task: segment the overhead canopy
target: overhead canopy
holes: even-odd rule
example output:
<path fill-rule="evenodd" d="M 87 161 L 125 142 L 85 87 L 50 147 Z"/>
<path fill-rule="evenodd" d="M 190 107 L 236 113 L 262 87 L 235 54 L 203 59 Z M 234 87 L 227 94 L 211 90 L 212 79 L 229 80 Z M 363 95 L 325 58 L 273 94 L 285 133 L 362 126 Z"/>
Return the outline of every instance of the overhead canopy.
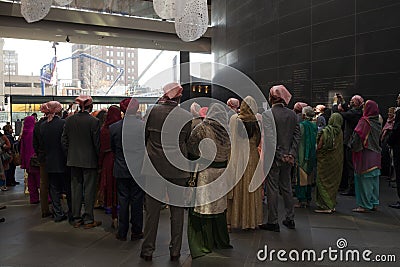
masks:
<path fill-rule="evenodd" d="M 79 10 L 52 8 L 47 16 L 41 21 L 34 23 L 27 23 L 21 14 L 19 3 L 0 1 L 0 37 L 11 38 L 16 38 L 62 42 L 66 42 L 67 35 L 71 43 L 86 44 L 91 44 L 103 46 L 111 46 L 141 48 L 178 51 L 203 52 L 210 53 L 211 49 L 211 28 L 209 28 L 205 35 L 197 41 L 191 42 L 184 42 L 179 39 L 176 34 L 173 22 L 151 19 L 108 14 L 97 12 L 90 12 Z"/>

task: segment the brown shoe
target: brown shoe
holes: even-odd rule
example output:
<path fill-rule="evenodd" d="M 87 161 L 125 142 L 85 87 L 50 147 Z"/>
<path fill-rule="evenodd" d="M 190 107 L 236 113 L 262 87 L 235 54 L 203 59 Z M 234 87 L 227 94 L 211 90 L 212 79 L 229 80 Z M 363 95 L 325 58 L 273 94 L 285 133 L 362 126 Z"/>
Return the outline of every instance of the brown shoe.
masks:
<path fill-rule="evenodd" d="M 84 229 L 90 229 L 101 225 L 103 223 L 100 221 L 93 221 L 93 223 L 85 224 L 84 225 Z"/>
<path fill-rule="evenodd" d="M 83 226 L 83 221 L 79 220 L 81 221 L 78 221 L 74 223 L 73 224 L 74 229 L 75 228 L 79 228 L 82 224 Z"/>

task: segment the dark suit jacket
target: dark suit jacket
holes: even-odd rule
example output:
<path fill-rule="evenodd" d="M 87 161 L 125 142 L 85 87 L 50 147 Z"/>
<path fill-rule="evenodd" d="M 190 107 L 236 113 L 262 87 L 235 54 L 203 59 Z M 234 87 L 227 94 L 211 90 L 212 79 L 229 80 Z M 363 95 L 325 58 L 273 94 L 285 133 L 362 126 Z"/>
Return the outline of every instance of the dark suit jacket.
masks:
<path fill-rule="evenodd" d="M 271 109 L 264 112 L 263 115 L 263 122 L 264 132 L 266 133 L 270 132 L 270 129 L 273 124 L 272 119 L 274 120 L 276 129 L 276 143 L 275 160 L 281 160 L 284 155 L 292 155 L 295 159 L 297 156 L 298 145 L 300 138 L 300 130 L 297 116 L 294 111 L 287 108 L 280 104 L 275 104 L 277 105 L 273 105 Z M 267 137 L 263 142 L 269 142 L 268 138 L 271 138 L 266 136 Z M 272 117 L 268 115 L 268 114 L 272 113 Z"/>
<path fill-rule="evenodd" d="M 41 142 L 45 153 L 45 159 L 47 172 L 52 173 L 61 173 L 65 172 L 66 162 L 65 154 L 62 147 L 61 141 L 61 137 L 63 132 L 65 121 L 57 116 L 56 115 L 50 123 L 46 121 L 41 124 L 40 129 Z"/>
<path fill-rule="evenodd" d="M 345 112 L 341 112 L 340 114 L 341 114 L 344 120 L 344 145 L 350 145 L 352 135 L 354 130 L 358 123 L 358 122 L 362 116 L 363 112 L 361 108 L 353 108 Z"/>
<path fill-rule="evenodd" d="M 190 113 L 179 107 L 174 113 L 172 122 L 175 122 L 179 124 L 184 121 L 188 122 L 182 129 L 179 134 L 179 146 L 176 146 L 176 143 L 171 140 L 165 142 L 161 145 L 161 133 L 164 122 L 169 114 L 176 106 L 169 104 L 159 104 L 153 107 L 147 119 L 145 129 L 145 139 L 146 149 L 152 164 L 160 175 L 165 178 L 175 179 L 178 178 L 187 178 L 190 176 L 189 172 L 181 170 L 172 165 L 166 157 L 164 153 L 163 149 L 172 155 L 178 155 L 178 153 L 182 153 L 187 159 L 188 155 L 187 144 L 191 131 L 191 120 L 193 117 Z M 148 171 L 149 162 L 145 160 L 142 174 L 147 175 L 152 175 L 152 173 Z M 170 129 L 171 132 L 177 130 L 174 123 L 171 123 L 173 129 Z M 166 135 L 170 138 L 176 139 L 177 135 Z M 186 167 L 188 168 L 189 164 L 187 161 Z M 166 131 L 165 127 L 162 131 Z"/>
<path fill-rule="evenodd" d="M 124 137 L 126 144 L 130 144 L 124 148 L 127 154 L 130 165 L 132 169 L 132 173 L 134 177 L 138 177 L 141 173 L 143 162 L 145 148 L 144 141 L 144 123 L 140 120 L 134 117 L 125 118 L 117 122 L 113 124 L 109 127 L 110 132 L 111 144 L 111 149 L 114 153 L 115 157 L 113 172 L 114 177 L 119 178 L 128 178 L 132 176 L 127 166 L 124 154 L 122 140 L 122 131 L 124 122 L 127 128 Z"/>
<path fill-rule="evenodd" d="M 80 112 L 66 119 L 64 129 L 62 136 L 62 143 L 64 148 L 67 153 L 67 166 L 86 168 L 98 168 L 98 158 L 100 147 L 100 121 L 96 118 L 92 116 L 87 112 Z"/>

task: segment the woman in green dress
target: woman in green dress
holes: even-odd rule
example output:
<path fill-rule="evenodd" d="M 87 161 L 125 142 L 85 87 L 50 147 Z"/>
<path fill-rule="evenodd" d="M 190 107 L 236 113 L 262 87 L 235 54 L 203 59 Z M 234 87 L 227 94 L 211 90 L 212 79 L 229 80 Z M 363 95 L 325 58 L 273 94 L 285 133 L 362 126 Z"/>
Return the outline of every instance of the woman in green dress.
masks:
<path fill-rule="evenodd" d="M 316 203 L 318 207 L 314 212 L 323 213 L 332 213 L 335 211 L 336 201 L 336 197 L 339 188 L 343 166 L 343 133 L 341 128 L 343 121 L 342 116 L 338 113 L 334 113 L 330 118 L 327 126 L 323 130 L 318 133 L 317 140 L 317 168 L 316 191 Z"/>
<path fill-rule="evenodd" d="M 189 210 L 188 223 L 188 241 L 192 259 L 211 253 L 213 249 L 220 249 L 231 248 L 226 219 L 227 197 L 223 197 L 211 203 L 203 205 L 197 206 Z M 211 165 L 196 174 L 197 178 L 197 187 L 206 185 L 218 179 L 225 171 L 230 153 L 230 140 L 226 129 L 228 129 L 228 118 L 226 110 L 221 104 L 216 103 L 211 105 L 203 122 L 202 122 L 194 128 L 189 139 L 188 149 L 190 154 L 196 158 L 200 157 L 199 145 L 202 140 L 206 138 L 212 140 L 216 146 L 216 154 L 212 161 Z M 195 203 L 201 201 L 209 192 L 205 192 L 205 194 L 197 194 Z M 221 187 L 221 192 L 225 189 Z"/>

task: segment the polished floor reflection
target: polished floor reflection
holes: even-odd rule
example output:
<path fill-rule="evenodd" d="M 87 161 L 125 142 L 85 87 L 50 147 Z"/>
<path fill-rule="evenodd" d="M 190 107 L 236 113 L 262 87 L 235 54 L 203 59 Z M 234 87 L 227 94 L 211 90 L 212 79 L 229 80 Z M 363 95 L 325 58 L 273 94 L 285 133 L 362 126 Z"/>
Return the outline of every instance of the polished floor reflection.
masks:
<path fill-rule="evenodd" d="M 376 255 L 396 255 L 397 263 L 369 263 L 373 266 L 397 266 L 400 259 L 400 210 L 392 209 L 386 206 L 397 198 L 395 189 L 389 187 L 387 181 L 381 180 L 381 204 L 378 211 L 362 214 L 350 212 L 356 206 L 354 197 L 347 197 L 339 196 L 336 214 L 315 214 L 312 208 L 302 209 L 296 209 L 296 230 L 289 230 L 281 225 L 281 233 L 267 232 L 262 230 L 250 231 L 233 231 L 230 238 L 234 249 L 217 251 L 206 256 L 192 261 L 190 257 L 187 240 L 183 242 L 182 255 L 179 262 L 170 262 L 168 246 L 169 238 L 169 210 L 163 210 L 161 216 L 156 249 L 152 262 L 145 262 L 139 257 L 141 241 L 130 241 L 122 242 L 115 239 L 114 231 L 111 227 L 111 217 L 96 209 L 95 217 L 103 221 L 103 226 L 87 230 L 83 229 L 75 229 L 65 221 L 57 224 L 48 218 L 42 220 L 39 205 L 29 205 L 29 198 L 23 194 L 23 184 L 22 171 L 17 169 L 17 180 L 22 183 L 6 192 L 0 192 L 0 205 L 7 205 L 6 209 L 0 211 L 0 217 L 5 217 L 6 221 L 0 224 L 0 266 L 18 266 L 23 267 L 48 266 L 200 266 L 280 266 L 284 264 L 290 266 L 309 266 L 313 265 L 344 266 L 364 265 L 366 262 L 332 262 L 326 257 L 324 261 L 315 263 L 307 262 L 279 262 L 275 255 L 273 262 L 267 261 L 262 262 L 257 259 L 257 252 L 267 244 L 269 251 L 282 249 L 288 251 L 295 249 L 301 251 L 305 249 L 314 249 L 318 252 L 329 247 L 337 249 L 337 239 L 344 238 L 347 242 L 347 249 L 370 250 Z M 283 215 L 283 207 L 280 207 L 280 215 Z"/>

